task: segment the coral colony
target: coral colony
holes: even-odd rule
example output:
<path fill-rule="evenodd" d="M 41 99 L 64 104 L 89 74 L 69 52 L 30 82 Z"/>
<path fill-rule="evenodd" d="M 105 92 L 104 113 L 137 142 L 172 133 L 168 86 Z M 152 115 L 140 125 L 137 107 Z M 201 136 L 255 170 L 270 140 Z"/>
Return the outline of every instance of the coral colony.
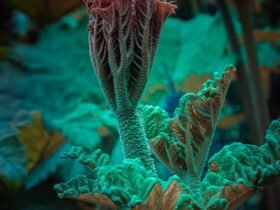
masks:
<path fill-rule="evenodd" d="M 234 209 L 240 206 L 243 202 L 270 183 L 280 174 L 280 120 L 273 121 L 267 130 L 266 143 L 261 146 L 248 145 L 236 143 L 226 146 L 209 160 L 207 174 L 202 178 L 202 173 L 211 143 L 228 88 L 236 70 L 233 66 L 227 66 L 223 73 L 215 74 L 213 79 L 205 82 L 201 91 L 196 94 L 188 93 L 182 96 L 173 118 L 168 118 L 168 113 L 158 107 L 138 104 L 148 79 L 153 63 L 156 52 L 160 31 L 166 17 L 174 13 L 176 5 L 159 0 L 84 0 L 89 16 L 89 45 L 93 66 L 100 85 L 106 98 L 118 121 L 120 138 L 125 158 L 121 164 L 115 165 L 111 164 L 110 157 L 99 149 L 91 152 L 79 146 L 74 146 L 69 152 L 64 153 L 64 157 L 75 159 L 92 171 L 93 177 L 89 178 L 84 175 L 79 175 L 68 182 L 56 185 L 55 188 L 60 198 L 71 198 L 106 206 L 113 209 Z M 152 153 L 171 171 L 175 174 L 167 181 L 163 181 L 158 177 Z"/>
<path fill-rule="evenodd" d="M 174 12 L 175 6 L 171 4 L 158 1 L 85 1 L 89 14 L 89 31 L 90 51 L 97 77 L 106 97 L 118 120 L 122 144 L 126 158 L 140 158 L 147 169 L 155 172 L 155 168 L 144 132 L 137 110 L 138 103 L 148 79 L 149 74 L 153 63 L 161 27 L 166 17 Z"/>

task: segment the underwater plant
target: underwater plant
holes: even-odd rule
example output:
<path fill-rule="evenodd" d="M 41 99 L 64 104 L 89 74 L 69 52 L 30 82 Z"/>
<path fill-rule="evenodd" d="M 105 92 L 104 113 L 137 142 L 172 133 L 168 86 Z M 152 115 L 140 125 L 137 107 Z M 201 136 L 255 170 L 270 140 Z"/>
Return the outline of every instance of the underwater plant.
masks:
<path fill-rule="evenodd" d="M 107 99 L 119 122 L 120 138 L 122 142 L 124 153 L 126 158 L 134 158 L 139 157 L 147 168 L 155 172 L 155 168 L 148 145 L 140 119 L 136 111 L 137 105 L 146 84 L 153 62 L 159 37 L 161 27 L 166 17 L 174 12 L 175 6 L 171 4 L 160 1 L 150 1 L 146 0 L 140 1 L 133 1 L 129 0 L 119 1 L 95 1 L 89 0 L 84 1 L 89 12 L 89 31 L 90 51 L 97 77 Z"/>
<path fill-rule="evenodd" d="M 271 123 L 267 132 L 265 144 L 261 146 L 247 145 L 235 143 L 225 147 L 208 161 L 209 166 L 207 174 L 202 179 L 202 171 L 205 165 L 209 149 L 229 85 L 236 71 L 233 66 L 227 66 L 223 73 L 214 74 L 214 79 L 205 82 L 201 91 L 196 94 L 188 93 L 181 97 L 179 106 L 176 110 L 173 118 L 169 118 L 168 113 L 158 107 L 138 105 L 152 66 L 155 54 L 161 26 L 165 18 L 174 12 L 175 5 L 157 0 L 84 0 L 89 13 L 89 31 L 90 51 L 95 71 L 105 96 L 116 116 L 119 126 L 120 139 L 123 147 L 125 158 L 122 164 L 112 165 L 109 156 L 100 150 L 90 151 L 78 146 L 73 146 L 71 150 L 62 156 L 68 158 L 75 159 L 92 171 L 95 177 L 89 178 L 84 175 L 79 175 L 66 183 L 55 185 L 59 197 L 67 197 L 106 206 L 115 209 L 235 209 L 256 192 L 262 189 L 280 175 L 280 119 Z M 161 180 L 157 175 L 151 154 L 151 150 L 164 165 L 176 174 L 167 181 Z"/>

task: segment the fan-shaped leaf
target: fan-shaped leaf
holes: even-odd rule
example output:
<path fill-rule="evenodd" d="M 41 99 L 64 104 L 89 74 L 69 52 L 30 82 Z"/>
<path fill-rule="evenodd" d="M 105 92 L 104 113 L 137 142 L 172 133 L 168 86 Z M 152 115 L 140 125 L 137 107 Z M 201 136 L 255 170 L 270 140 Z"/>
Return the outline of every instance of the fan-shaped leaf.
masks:
<path fill-rule="evenodd" d="M 154 152 L 163 163 L 183 179 L 191 182 L 192 184 L 197 185 L 199 181 L 201 173 L 207 157 L 209 148 L 213 134 L 215 130 L 220 112 L 230 83 L 233 77 L 234 71 L 234 67 L 230 66 L 226 68 L 224 73 L 215 75 L 214 80 L 209 80 L 205 82 L 202 90 L 196 94 L 188 93 L 181 98 L 179 108 L 176 110 L 174 118 L 169 119 L 166 113 L 159 108 L 147 107 L 142 108 L 143 117 L 144 119 L 147 137 L 150 139 L 150 145 Z"/>

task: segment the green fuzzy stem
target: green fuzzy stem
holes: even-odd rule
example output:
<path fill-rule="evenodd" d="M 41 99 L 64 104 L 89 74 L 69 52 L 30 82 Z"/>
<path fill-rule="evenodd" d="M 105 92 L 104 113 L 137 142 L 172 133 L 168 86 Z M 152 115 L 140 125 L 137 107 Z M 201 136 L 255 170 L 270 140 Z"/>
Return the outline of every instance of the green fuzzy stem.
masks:
<path fill-rule="evenodd" d="M 120 134 L 124 152 L 126 158 L 140 158 L 147 169 L 156 173 L 154 164 L 142 124 L 136 112 L 136 108 L 148 79 L 149 72 L 151 71 L 155 55 L 161 27 L 166 17 L 174 13 L 176 6 L 171 3 L 163 2 L 157 0 L 137 1 L 106 1 L 106 3 L 101 0 L 84 0 L 89 13 L 89 43 L 91 56 L 97 77 L 107 99 L 118 118 Z"/>
<path fill-rule="evenodd" d="M 143 126 L 140 120 L 140 118 L 135 110 L 125 110 L 121 112 L 118 112 L 117 116 L 119 124 L 119 129 L 120 137 L 123 147 L 125 158 L 129 158 L 133 159 L 136 158 L 140 158 L 146 168 L 147 169 L 151 171 L 156 173 L 156 171 L 154 161 L 151 155 L 151 151 L 149 148 L 148 141 L 145 134 Z"/>

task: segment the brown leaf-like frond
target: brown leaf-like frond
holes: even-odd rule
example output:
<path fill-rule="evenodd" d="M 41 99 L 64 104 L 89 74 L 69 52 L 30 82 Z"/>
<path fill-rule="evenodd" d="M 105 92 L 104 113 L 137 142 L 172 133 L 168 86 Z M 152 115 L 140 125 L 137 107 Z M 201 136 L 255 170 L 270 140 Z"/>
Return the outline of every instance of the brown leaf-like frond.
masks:
<path fill-rule="evenodd" d="M 258 190 L 251 187 L 249 187 L 241 183 L 239 185 L 233 186 L 227 185 L 225 186 L 220 194 L 220 198 L 224 198 L 228 201 L 229 205 L 229 209 L 236 209 L 249 198 L 257 192 Z"/>
<path fill-rule="evenodd" d="M 157 210 L 159 209 L 164 210 L 168 210 L 175 209 L 176 204 L 180 195 L 182 194 L 181 189 L 177 181 L 173 180 L 167 187 L 166 189 L 163 189 L 161 184 L 159 183 L 155 184 L 153 188 L 150 192 L 146 200 L 145 204 L 140 204 L 135 206 L 132 210 Z"/>
<path fill-rule="evenodd" d="M 99 204 L 110 208 L 111 209 L 117 209 L 116 205 L 115 205 L 111 199 L 110 199 L 105 195 L 104 195 L 97 193 L 92 194 L 84 193 L 77 196 L 68 196 L 68 198 L 69 198 L 82 201 L 89 203 L 95 204 Z"/>
<path fill-rule="evenodd" d="M 189 93 L 183 96 L 180 100 L 180 105 L 175 114 L 175 117 L 169 120 L 168 125 L 164 131 L 161 130 L 154 138 L 150 139 L 150 144 L 154 152 L 163 162 L 166 166 L 182 178 L 193 182 L 194 177 L 199 180 L 204 165 L 208 154 L 208 150 L 210 146 L 211 140 L 217 124 L 218 118 L 220 112 L 230 83 L 233 77 L 236 68 L 230 66 L 225 69 L 224 73 L 215 76 L 214 80 L 208 80 L 204 85 L 202 90 L 196 94 Z"/>
<path fill-rule="evenodd" d="M 60 133 L 56 132 L 51 132 L 47 130 L 44 126 L 40 112 L 32 112 L 32 122 L 27 124 L 18 126 L 19 128 L 19 133 L 17 137 L 19 141 L 25 145 L 25 153 L 27 157 L 27 170 L 31 171 L 43 160 L 44 160 L 54 153 L 64 142 L 64 137 Z"/>

